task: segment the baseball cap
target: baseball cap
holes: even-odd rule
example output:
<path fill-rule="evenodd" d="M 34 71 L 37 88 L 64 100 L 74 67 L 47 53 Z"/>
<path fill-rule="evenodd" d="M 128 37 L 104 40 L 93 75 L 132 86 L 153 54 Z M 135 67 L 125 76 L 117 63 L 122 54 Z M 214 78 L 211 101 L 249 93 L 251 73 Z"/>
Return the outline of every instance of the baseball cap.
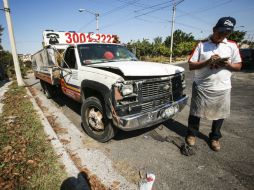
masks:
<path fill-rule="evenodd" d="M 216 29 L 217 27 L 218 31 L 223 32 L 229 31 L 232 32 L 236 23 L 236 20 L 232 17 L 224 17 L 220 18 L 215 26 Z"/>

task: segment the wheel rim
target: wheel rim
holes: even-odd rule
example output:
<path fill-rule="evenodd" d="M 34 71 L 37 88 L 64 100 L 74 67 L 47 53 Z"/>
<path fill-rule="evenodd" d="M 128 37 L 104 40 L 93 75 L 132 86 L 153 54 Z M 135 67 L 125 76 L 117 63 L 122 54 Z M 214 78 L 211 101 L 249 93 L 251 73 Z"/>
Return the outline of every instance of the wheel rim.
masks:
<path fill-rule="evenodd" d="M 101 111 L 96 107 L 91 107 L 87 110 L 86 119 L 87 117 L 87 122 L 89 126 L 93 131 L 93 132 L 98 133 L 102 133 L 104 130 L 105 129 L 103 121 L 103 115 Z"/>

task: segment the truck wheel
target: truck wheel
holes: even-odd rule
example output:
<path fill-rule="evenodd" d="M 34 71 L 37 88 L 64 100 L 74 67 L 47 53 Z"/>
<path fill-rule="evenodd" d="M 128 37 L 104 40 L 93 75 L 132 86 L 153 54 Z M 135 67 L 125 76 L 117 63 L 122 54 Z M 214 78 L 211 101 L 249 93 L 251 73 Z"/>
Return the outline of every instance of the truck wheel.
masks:
<path fill-rule="evenodd" d="M 54 87 L 51 85 L 41 80 L 40 79 L 40 83 L 42 87 L 43 91 L 43 92 L 46 96 L 49 100 L 50 99 L 53 98 L 56 92 L 55 91 Z"/>
<path fill-rule="evenodd" d="M 112 121 L 107 118 L 101 102 L 98 98 L 94 97 L 88 97 L 83 103 L 81 109 L 81 115 L 83 127 L 86 133 L 91 137 L 100 142 L 106 142 L 113 138 L 115 135 L 117 131 L 117 129 L 112 125 Z"/>

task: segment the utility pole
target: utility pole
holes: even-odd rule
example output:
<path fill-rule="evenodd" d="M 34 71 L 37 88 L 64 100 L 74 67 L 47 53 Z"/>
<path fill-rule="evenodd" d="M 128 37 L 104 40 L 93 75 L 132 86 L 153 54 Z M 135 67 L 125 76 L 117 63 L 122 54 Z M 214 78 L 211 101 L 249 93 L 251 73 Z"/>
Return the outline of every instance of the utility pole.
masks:
<path fill-rule="evenodd" d="M 83 12 L 84 11 L 89 13 L 95 15 L 96 23 L 96 30 L 99 35 L 99 13 L 97 13 L 93 11 L 85 9 L 79 9 L 79 12 Z"/>
<path fill-rule="evenodd" d="M 95 14 L 96 20 L 96 29 L 98 35 L 99 33 L 99 13 L 97 13 Z"/>
<path fill-rule="evenodd" d="M 172 58 L 173 44 L 173 38 L 174 28 L 175 16 L 176 6 L 185 0 L 181 0 L 178 2 L 176 4 L 174 0 L 173 3 L 173 8 L 172 21 L 171 32 L 171 36 L 170 51 L 170 64 L 172 62 Z"/>
<path fill-rule="evenodd" d="M 8 0 L 3 0 L 5 14 L 6 16 L 7 25 L 8 27 L 9 37 L 11 45 L 13 59 L 15 71 L 17 80 L 18 86 L 25 86 L 25 84 L 22 78 L 21 71 L 20 72 L 20 67 L 17 54 L 15 42 L 13 30 L 11 17 L 10 14 L 10 9 L 8 4 Z"/>

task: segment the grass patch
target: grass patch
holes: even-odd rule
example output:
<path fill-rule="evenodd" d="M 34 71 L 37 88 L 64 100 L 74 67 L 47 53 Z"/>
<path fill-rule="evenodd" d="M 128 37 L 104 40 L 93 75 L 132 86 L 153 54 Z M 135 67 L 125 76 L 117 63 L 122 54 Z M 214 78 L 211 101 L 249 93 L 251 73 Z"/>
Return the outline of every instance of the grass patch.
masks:
<path fill-rule="evenodd" d="M 3 112 L 0 116 L 0 189 L 34 189 L 39 190 L 60 189 L 61 184 L 67 177 L 63 167 L 57 162 L 58 158 L 54 151 L 43 130 L 43 127 L 31 103 L 24 87 L 18 87 L 16 83 L 14 82 L 6 93 L 3 102 L 4 103 Z"/>

